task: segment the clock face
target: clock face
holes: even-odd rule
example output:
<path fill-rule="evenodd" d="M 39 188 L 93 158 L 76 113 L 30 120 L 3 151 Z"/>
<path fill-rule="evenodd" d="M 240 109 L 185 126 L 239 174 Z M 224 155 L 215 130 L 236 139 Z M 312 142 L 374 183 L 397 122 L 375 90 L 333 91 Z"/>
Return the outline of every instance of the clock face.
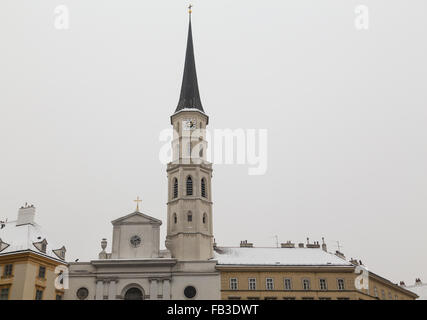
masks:
<path fill-rule="evenodd" d="M 130 242 L 131 246 L 135 248 L 139 247 L 140 246 L 142 241 L 140 236 L 136 235 L 135 235 L 131 237 Z"/>
<path fill-rule="evenodd" d="M 194 119 L 187 119 L 183 121 L 183 129 L 186 130 L 192 130 L 196 128 L 196 120 Z"/>

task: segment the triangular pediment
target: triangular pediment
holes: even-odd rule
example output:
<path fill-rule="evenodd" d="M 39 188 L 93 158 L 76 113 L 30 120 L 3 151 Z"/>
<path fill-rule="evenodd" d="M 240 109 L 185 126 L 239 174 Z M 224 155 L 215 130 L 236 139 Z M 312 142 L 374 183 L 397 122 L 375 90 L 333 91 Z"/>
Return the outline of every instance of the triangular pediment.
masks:
<path fill-rule="evenodd" d="M 115 225 L 136 224 L 150 224 L 161 225 L 162 221 L 152 217 L 140 212 L 134 212 L 132 213 L 112 221 L 112 224 Z"/>

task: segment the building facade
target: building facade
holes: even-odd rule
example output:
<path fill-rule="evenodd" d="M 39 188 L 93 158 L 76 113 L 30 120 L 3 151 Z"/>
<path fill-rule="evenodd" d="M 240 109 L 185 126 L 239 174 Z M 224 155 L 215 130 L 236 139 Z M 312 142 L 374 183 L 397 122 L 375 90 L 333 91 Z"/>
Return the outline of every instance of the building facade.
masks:
<path fill-rule="evenodd" d="M 0 300 L 62 300 L 64 294 L 62 274 L 66 269 L 67 265 L 65 258 L 66 250 L 64 245 L 55 245 L 54 241 L 46 235 L 35 221 L 35 214 L 36 210 L 34 206 L 25 205 L 19 209 L 17 219 L 9 222 L 4 221 L 0 223 Z"/>
<path fill-rule="evenodd" d="M 135 210 L 135 212 L 113 221 L 113 236 L 112 249 L 111 253 L 106 252 L 107 242 L 104 238 L 101 242 L 101 249 L 98 259 L 87 262 L 78 262 L 70 263 L 69 280 L 69 288 L 65 293 L 65 299 L 72 300 L 148 300 L 215 299 L 219 298 L 219 274 L 215 267 L 216 261 L 201 260 L 183 261 L 172 257 L 169 250 L 159 250 L 161 221 Z"/>

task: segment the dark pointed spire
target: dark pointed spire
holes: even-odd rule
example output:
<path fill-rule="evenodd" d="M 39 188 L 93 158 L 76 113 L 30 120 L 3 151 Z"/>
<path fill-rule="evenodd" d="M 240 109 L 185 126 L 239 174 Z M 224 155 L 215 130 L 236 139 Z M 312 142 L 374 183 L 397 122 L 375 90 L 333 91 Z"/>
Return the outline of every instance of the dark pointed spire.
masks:
<path fill-rule="evenodd" d="M 176 107 L 175 113 L 183 109 L 188 108 L 196 109 L 200 111 L 204 112 L 201 101 L 199 91 L 196 70 L 194 53 L 192 33 L 191 18 L 191 5 L 189 8 L 189 26 L 188 33 L 186 54 L 184 70 L 183 78 L 180 97 L 177 108 Z"/>

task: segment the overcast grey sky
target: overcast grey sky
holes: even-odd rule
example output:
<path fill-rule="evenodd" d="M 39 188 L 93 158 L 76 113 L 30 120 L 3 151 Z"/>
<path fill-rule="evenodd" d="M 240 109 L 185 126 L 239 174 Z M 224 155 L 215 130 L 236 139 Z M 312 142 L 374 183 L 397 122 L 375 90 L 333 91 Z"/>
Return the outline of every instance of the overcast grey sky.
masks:
<path fill-rule="evenodd" d="M 270 0 L 261 1 L 243 0 L 195 0 L 194 5 L 193 32 L 200 91 L 205 110 L 210 116 L 210 128 L 268 129 L 268 172 L 261 176 L 249 176 L 246 165 L 218 165 L 214 167 L 213 187 L 214 207 L 214 234 L 219 245 L 238 245 L 240 240 L 247 239 L 259 246 L 275 246 L 275 235 L 282 241 L 320 240 L 323 235 L 332 251 L 338 239 L 346 256 L 360 259 L 373 271 L 394 281 L 404 280 L 411 284 L 417 276 L 427 281 L 427 107 L 427 15 L 427 2 L 423 0 L 368 0 L 364 1 Z M 98 257 L 101 238 L 107 237 L 111 244 L 112 227 L 109 221 L 134 211 L 134 198 L 141 195 L 143 212 L 163 220 L 162 243 L 165 235 L 167 184 L 165 168 L 159 161 L 159 132 L 169 126 L 169 118 L 177 105 L 182 76 L 187 29 L 187 1 L 87 0 L 40 1 L 2 0 L 0 4 L 0 218 L 14 219 L 19 206 L 28 201 L 37 207 L 37 220 L 50 235 L 66 245 L 68 258 L 84 260 Z M 54 29 L 54 8 L 66 4 L 70 12 L 70 30 Z M 369 5 L 370 28 L 360 32 L 354 25 L 357 4 Z"/>

